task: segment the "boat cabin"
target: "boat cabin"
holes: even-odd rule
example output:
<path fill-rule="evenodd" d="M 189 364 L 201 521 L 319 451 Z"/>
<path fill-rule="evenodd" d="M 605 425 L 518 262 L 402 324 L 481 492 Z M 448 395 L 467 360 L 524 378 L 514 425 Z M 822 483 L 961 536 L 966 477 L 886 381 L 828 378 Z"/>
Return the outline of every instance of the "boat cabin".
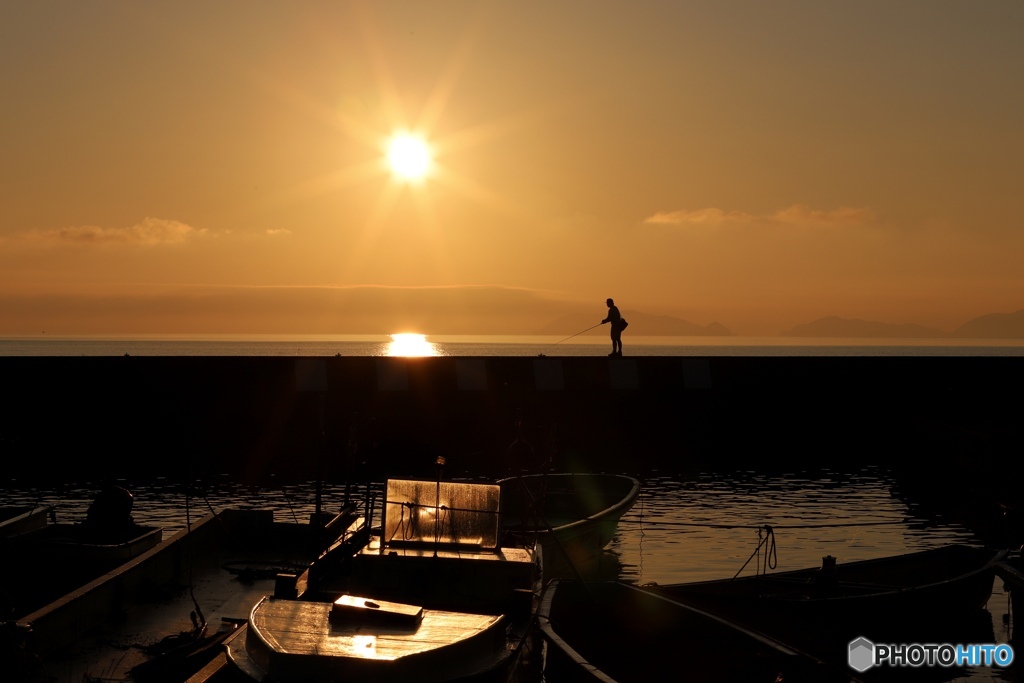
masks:
<path fill-rule="evenodd" d="M 503 547 L 501 543 L 500 487 L 490 484 L 404 480 L 389 480 L 386 484 L 380 536 L 375 536 L 353 559 L 347 585 L 362 587 L 363 593 L 390 600 L 483 613 L 508 613 L 510 601 L 521 591 L 530 594 L 540 562 L 532 547 Z M 520 600 L 527 600 L 528 595 L 520 595 Z"/>

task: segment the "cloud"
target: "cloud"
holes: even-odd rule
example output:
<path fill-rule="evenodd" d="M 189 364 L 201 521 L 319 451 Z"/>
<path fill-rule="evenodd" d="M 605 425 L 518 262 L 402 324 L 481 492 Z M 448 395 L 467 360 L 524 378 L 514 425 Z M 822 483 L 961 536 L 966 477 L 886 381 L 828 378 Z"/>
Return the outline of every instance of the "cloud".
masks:
<path fill-rule="evenodd" d="M 873 223 L 876 218 L 875 214 L 870 208 L 842 207 L 826 211 L 816 210 L 801 204 L 797 204 L 772 214 L 769 220 L 773 222 L 804 224 L 835 225 L 848 225 Z"/>
<path fill-rule="evenodd" d="M 106 245 L 111 244 L 153 246 L 181 244 L 207 231 L 194 228 L 178 221 L 148 217 L 135 225 L 124 228 L 107 228 L 95 226 L 77 226 L 45 230 L 34 230 L 24 234 L 24 240 L 35 243 L 57 245 Z"/>
<path fill-rule="evenodd" d="M 668 212 L 659 212 L 645 219 L 643 223 L 656 224 L 681 224 L 710 225 L 719 224 L 730 221 L 741 222 L 755 221 L 758 217 L 742 212 L 732 211 L 728 212 L 717 208 L 707 208 L 692 211 L 680 210 Z"/>
<path fill-rule="evenodd" d="M 845 207 L 829 210 L 813 209 L 801 204 L 796 204 L 771 214 L 758 215 L 737 211 L 728 211 L 712 207 L 690 211 L 686 210 L 666 211 L 657 212 L 643 220 L 646 224 L 679 225 L 719 225 L 727 223 L 752 223 L 802 225 L 852 225 L 873 223 L 876 218 L 875 214 L 870 208 Z"/>
<path fill-rule="evenodd" d="M 270 237 L 283 236 L 292 234 L 291 230 L 280 228 L 276 229 L 270 229 L 266 230 L 266 235 Z"/>

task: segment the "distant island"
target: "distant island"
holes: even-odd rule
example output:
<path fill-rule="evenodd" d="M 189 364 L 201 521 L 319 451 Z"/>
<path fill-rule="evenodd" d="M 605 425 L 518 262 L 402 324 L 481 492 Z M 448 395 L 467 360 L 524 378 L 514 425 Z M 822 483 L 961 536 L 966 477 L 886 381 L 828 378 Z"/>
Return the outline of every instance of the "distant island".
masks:
<path fill-rule="evenodd" d="M 808 323 L 797 325 L 787 331 L 782 332 L 782 336 L 795 337 L 897 338 L 949 338 L 970 339 L 993 338 L 1024 339 L 1024 309 L 1006 314 L 999 313 L 989 314 L 970 320 L 951 332 L 914 324 L 896 324 L 843 318 L 836 316 L 827 316 Z"/>
<path fill-rule="evenodd" d="M 1013 338 L 1017 339 L 1024 338 L 1024 309 L 1011 313 L 994 313 L 975 318 L 965 323 L 948 335 L 955 338 Z"/>

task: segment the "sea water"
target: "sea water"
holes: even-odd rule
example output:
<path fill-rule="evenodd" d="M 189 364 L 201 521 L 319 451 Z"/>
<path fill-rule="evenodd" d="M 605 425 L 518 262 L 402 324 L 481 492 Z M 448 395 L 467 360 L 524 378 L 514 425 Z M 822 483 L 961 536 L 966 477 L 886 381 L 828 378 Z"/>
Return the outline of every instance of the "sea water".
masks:
<path fill-rule="evenodd" d="M 641 495 L 632 509 L 622 519 L 604 561 L 621 580 L 638 584 L 698 581 L 748 575 L 765 566 L 767 549 L 774 551 L 767 561 L 777 572 L 819 566 L 824 555 L 832 555 L 841 563 L 925 550 L 952 543 L 979 544 L 979 540 L 963 525 L 926 516 L 915 504 L 900 497 L 896 477 L 881 467 L 847 470 L 827 470 L 780 473 L 706 471 L 686 474 L 648 472 L 641 476 Z M 135 521 L 164 527 L 165 538 L 212 511 L 226 507 L 273 509 L 278 521 L 306 521 L 316 508 L 314 483 L 256 487 L 240 485 L 225 477 L 218 480 L 185 482 L 170 477 L 146 482 L 119 482 L 135 492 Z M 6 504 L 53 504 L 60 522 L 82 521 L 97 484 L 86 482 L 50 489 L 21 487 L 9 480 L 1 491 Z M 1001 581 L 996 578 L 979 637 L 994 643 L 1008 643 L 1013 622 L 1003 623 L 1010 606 Z M 328 482 L 321 485 L 324 509 L 336 510 L 348 494 L 361 501 L 364 489 L 380 500 L 380 484 L 350 487 L 341 482 Z M 941 680 L 975 683 L 1014 680 L 1012 672 L 976 666 Z M 773 527 L 772 544 L 758 545 L 766 540 L 765 524 Z"/>
<path fill-rule="evenodd" d="M 589 335 L 566 338 L 550 336 L 382 335 L 181 335 L 58 337 L 44 335 L 0 338 L 0 356 L 50 356 L 73 357 L 96 356 L 337 356 L 602 356 L 610 352 L 610 342 L 605 335 Z M 982 356 L 1024 356 L 1024 340 L 992 339 L 953 340 L 949 339 L 899 339 L 760 337 L 664 337 L 635 335 L 624 339 L 624 353 L 628 356 Z"/>

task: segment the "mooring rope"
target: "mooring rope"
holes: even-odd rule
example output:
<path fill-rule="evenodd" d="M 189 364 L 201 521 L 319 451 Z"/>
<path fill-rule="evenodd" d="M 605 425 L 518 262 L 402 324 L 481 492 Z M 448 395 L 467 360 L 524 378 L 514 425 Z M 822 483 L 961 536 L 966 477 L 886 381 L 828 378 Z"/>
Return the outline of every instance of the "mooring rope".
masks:
<path fill-rule="evenodd" d="M 758 557 L 757 571 L 763 574 L 770 568 L 774 570 L 777 565 L 777 556 L 775 539 L 773 526 L 765 525 L 762 527 L 758 527 L 758 544 L 754 552 L 740 568 L 732 578 L 736 579 L 754 556 Z M 760 554 L 761 548 L 767 545 L 763 566 L 761 565 Z"/>
<path fill-rule="evenodd" d="M 641 495 L 641 512 L 638 519 L 620 519 L 619 525 L 638 525 L 641 534 L 640 573 L 643 574 L 643 550 L 642 543 L 645 526 L 677 527 L 733 530 L 738 529 L 756 530 L 758 534 L 758 544 L 754 551 L 732 578 L 737 578 L 752 560 L 757 557 L 757 572 L 764 575 L 769 569 L 774 570 L 777 565 L 777 549 L 774 531 L 778 529 L 811 529 L 844 528 L 897 525 L 905 524 L 907 520 L 892 520 L 868 522 L 848 522 L 815 524 L 781 525 L 718 524 L 695 522 L 662 521 L 646 519 Z M 765 549 L 763 562 L 761 556 L 761 548 Z"/>

